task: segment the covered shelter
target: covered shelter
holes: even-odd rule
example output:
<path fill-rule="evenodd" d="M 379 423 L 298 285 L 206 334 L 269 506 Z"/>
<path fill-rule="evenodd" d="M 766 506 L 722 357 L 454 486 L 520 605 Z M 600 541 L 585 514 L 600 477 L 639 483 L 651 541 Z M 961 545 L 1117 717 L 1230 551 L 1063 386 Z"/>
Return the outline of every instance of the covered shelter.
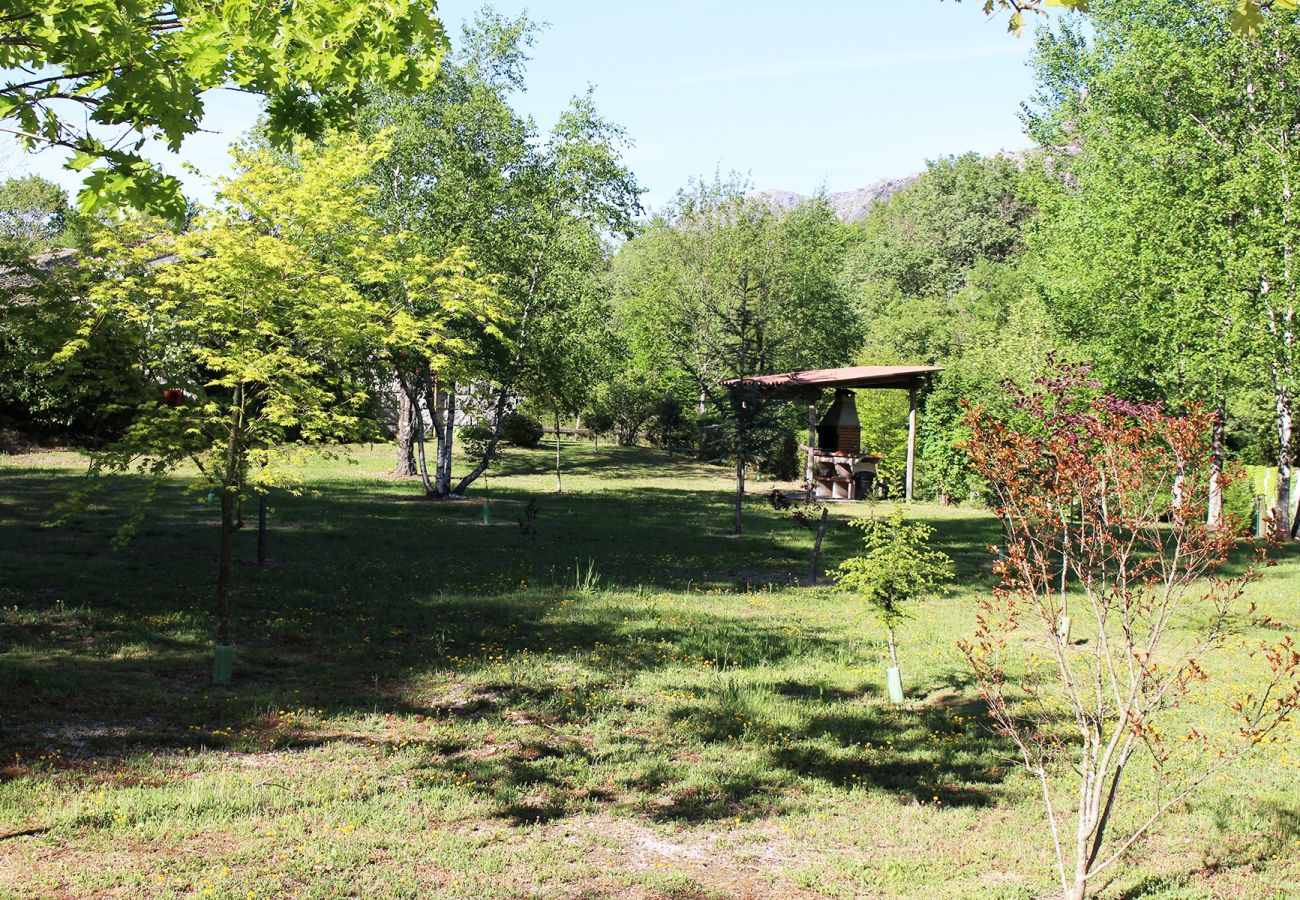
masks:
<path fill-rule="evenodd" d="M 860 433 L 852 391 L 860 389 L 890 389 L 907 390 L 909 394 L 908 430 L 904 497 L 910 501 L 913 496 L 917 426 L 918 392 L 933 373 L 942 369 L 931 365 L 894 365 L 889 366 L 862 366 L 809 370 L 733 379 L 723 383 L 731 390 L 750 390 L 769 400 L 803 402 L 807 404 L 809 432 L 806 453 L 805 481 L 810 497 L 819 496 L 825 499 L 860 499 L 862 475 L 869 472 L 874 477 L 874 466 L 880 457 L 865 453 L 860 445 Z M 819 425 L 815 407 L 825 390 L 835 390 L 836 401 Z"/>

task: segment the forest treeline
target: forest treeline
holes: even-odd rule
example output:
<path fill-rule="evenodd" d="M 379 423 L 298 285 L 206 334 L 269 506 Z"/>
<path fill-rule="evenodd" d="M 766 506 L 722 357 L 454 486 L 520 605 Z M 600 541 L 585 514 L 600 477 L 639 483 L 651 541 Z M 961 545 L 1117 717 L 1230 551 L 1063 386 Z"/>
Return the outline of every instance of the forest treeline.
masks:
<path fill-rule="evenodd" d="M 1231 5 L 1213 0 L 1098 0 L 1084 23 L 1069 17 L 1038 35 L 1032 63 L 1038 84 L 1022 115 L 1035 147 L 1017 155 L 937 157 L 913 183 L 854 223 L 841 223 L 824 197 L 779 210 L 740 177 L 719 173 L 690 182 L 665 207 L 647 213 L 623 154 L 629 138 L 581 93 L 548 131 L 515 109 L 536 32 L 533 22 L 484 13 L 462 34 L 432 87 L 409 95 L 371 88 L 353 129 L 285 150 L 256 132 L 243 141 L 213 209 L 193 209 L 183 225 L 138 216 L 75 215 L 59 188 L 32 177 L 1 185 L 0 422 L 8 431 L 102 446 L 107 468 L 162 471 L 156 460 L 198 460 L 213 485 L 236 493 L 280 483 L 303 445 L 397 437 L 396 470 L 421 477 L 431 498 L 467 492 L 507 444 L 535 442 L 541 422 L 730 462 L 736 458 L 769 477 L 794 477 L 807 413 L 794 405 L 741 409 L 722 383 L 746 375 L 845 365 L 911 363 L 943 366 L 923 396 L 917 493 L 954 502 L 981 501 L 985 490 L 962 453 L 966 406 L 1005 407 L 1008 384 L 1024 386 L 1063 363 L 1089 363 L 1097 380 L 1123 398 L 1179 411 L 1198 405 L 1219 414 L 1210 458 L 1279 468 L 1278 527 L 1289 526 L 1297 243 L 1295 139 L 1300 118 L 1300 23 L 1294 10 L 1266 9 L 1252 37 L 1233 29 Z M 905 447 L 906 393 L 859 392 L 864 445 L 883 455 L 882 482 L 898 484 Z M 452 452 L 459 442 L 471 460 L 452 474 Z"/>

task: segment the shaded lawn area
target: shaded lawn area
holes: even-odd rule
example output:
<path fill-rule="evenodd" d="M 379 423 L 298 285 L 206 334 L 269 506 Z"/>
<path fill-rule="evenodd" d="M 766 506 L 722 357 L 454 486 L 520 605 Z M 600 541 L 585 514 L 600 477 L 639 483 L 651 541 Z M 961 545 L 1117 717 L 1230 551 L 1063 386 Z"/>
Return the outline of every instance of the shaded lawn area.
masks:
<path fill-rule="evenodd" d="M 565 494 L 555 495 L 549 450 L 511 452 L 488 483 L 493 525 L 482 525 L 482 496 L 444 505 L 422 501 L 418 482 L 386 477 L 391 451 L 377 447 L 309 466 L 310 493 L 273 499 L 270 565 L 256 567 L 253 524 L 239 536 L 232 597 L 237 654 L 234 685 L 209 685 L 217 512 L 177 481 L 166 485 L 134 542 L 115 550 L 108 541 L 141 486 L 126 482 L 99 494 L 87 514 L 56 530 L 39 525 L 79 476 L 72 455 L 40 454 L 0 462 L 0 836 L 0 893 L 46 895 L 391 896 L 1038 896 L 1050 889 L 1050 867 L 1034 786 L 1017 773 L 1013 749 L 989 730 L 954 644 L 973 623 L 973 598 L 993 582 L 985 546 L 997 540 L 997 525 L 981 511 L 915 506 L 959 565 L 958 590 L 922 606 L 900 635 L 909 703 L 897 709 L 882 702 L 883 633 L 852 601 L 828 587 L 789 587 L 807 568 L 812 536 L 761 502 L 761 484 L 746 509 L 746 535 L 731 536 L 727 472 L 650 450 L 566 446 Z M 1275 749 L 1267 765 L 1230 777 L 1177 819 L 1108 889 L 1113 896 L 1204 896 L 1220 890 L 1282 896 L 1299 883 L 1296 761 Z M 1297 562 L 1288 561 L 1260 592 L 1271 613 L 1297 628 Z M 826 568 L 853 552 L 858 535 L 845 524 L 865 507 L 836 505 L 824 552 Z M 537 503 L 536 536 L 524 535 L 516 522 L 530 498 Z"/>

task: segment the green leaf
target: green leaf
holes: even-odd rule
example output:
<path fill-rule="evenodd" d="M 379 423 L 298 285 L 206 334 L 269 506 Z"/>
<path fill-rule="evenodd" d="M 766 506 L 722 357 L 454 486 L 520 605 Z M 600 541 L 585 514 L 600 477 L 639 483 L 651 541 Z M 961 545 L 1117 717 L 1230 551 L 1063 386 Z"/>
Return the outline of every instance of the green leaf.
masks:
<path fill-rule="evenodd" d="M 85 151 L 78 151 L 65 163 L 65 167 L 73 171 L 81 171 L 101 160 L 100 155 Z"/>
<path fill-rule="evenodd" d="M 1249 37 L 1254 37 L 1258 35 L 1260 26 L 1263 22 L 1263 15 L 1259 6 L 1252 0 L 1238 0 L 1231 17 L 1232 29 L 1239 34 Z"/>

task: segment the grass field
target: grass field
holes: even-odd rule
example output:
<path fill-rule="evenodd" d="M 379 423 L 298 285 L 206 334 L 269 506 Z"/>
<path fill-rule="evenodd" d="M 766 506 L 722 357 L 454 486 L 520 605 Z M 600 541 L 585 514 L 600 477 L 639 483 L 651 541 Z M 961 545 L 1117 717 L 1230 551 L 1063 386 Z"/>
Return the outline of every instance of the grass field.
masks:
<path fill-rule="evenodd" d="M 57 530 L 40 526 L 84 465 L 71 453 L 0 458 L 0 896 L 427 897 L 1034 897 L 1051 895 L 1053 873 L 1035 785 L 1016 769 L 1011 748 L 989 730 L 954 642 L 972 629 L 975 598 L 993 583 L 985 547 L 996 539 L 994 522 L 979 510 L 915 506 L 960 568 L 955 592 L 924 604 L 899 634 L 908 702 L 898 709 L 883 702 L 884 633 L 856 604 L 830 588 L 791 585 L 807 569 L 811 535 L 762 503 L 755 484 L 743 538 L 730 536 L 727 472 L 651 451 L 566 446 L 565 494 L 555 495 L 548 451 L 512 451 L 490 480 L 492 526 L 482 524 L 482 502 L 425 503 L 417 482 L 389 478 L 390 452 L 381 447 L 310 465 L 308 494 L 273 499 L 269 565 L 254 566 L 254 529 L 240 533 L 232 595 L 237 674 L 230 688 L 209 685 L 217 514 L 178 479 L 164 489 L 135 541 L 117 550 L 108 541 L 140 486 L 125 483 L 98 496 L 87 515 Z M 1102 890 L 1106 897 L 1300 897 L 1300 728 L 1175 811 Z M 1287 558 L 1253 589 L 1254 599 L 1289 631 L 1300 631 L 1300 559 Z M 853 551 L 857 535 L 844 524 L 863 509 L 835 506 L 824 557 L 830 566 Z M 1252 672 L 1243 641 L 1218 665 L 1224 697 Z M 530 497 L 537 502 L 536 535 L 524 535 L 517 521 Z M 1139 794 L 1159 791 L 1159 778 L 1135 773 Z"/>

